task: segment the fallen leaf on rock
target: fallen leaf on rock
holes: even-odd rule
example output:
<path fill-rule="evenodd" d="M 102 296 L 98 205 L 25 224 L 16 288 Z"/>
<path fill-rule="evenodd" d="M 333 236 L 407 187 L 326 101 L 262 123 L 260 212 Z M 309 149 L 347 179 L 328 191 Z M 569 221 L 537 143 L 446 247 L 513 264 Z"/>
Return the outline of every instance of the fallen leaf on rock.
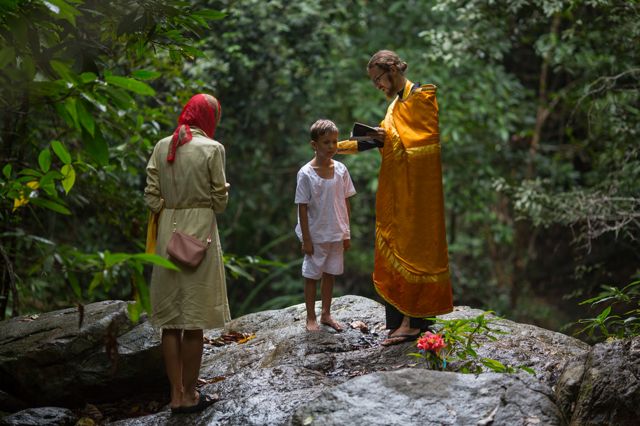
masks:
<path fill-rule="evenodd" d="M 24 322 L 30 322 L 35 320 L 38 319 L 39 315 L 38 314 L 34 314 L 32 315 L 26 316 L 19 319 L 19 321 Z"/>
<path fill-rule="evenodd" d="M 94 420 L 92 418 L 88 417 L 81 417 L 75 424 L 75 426 L 95 426 L 96 424 Z"/>
<path fill-rule="evenodd" d="M 101 411 L 99 410 L 97 406 L 93 405 L 94 404 L 87 403 L 83 409 L 83 413 L 87 416 L 97 421 L 99 421 L 103 419 L 103 415 Z"/>
<path fill-rule="evenodd" d="M 222 381 L 226 379 L 226 377 L 222 376 L 214 376 L 214 377 L 206 379 L 198 378 L 198 386 L 202 386 Z"/>
<path fill-rule="evenodd" d="M 367 325 L 363 322 L 358 320 L 359 321 L 354 321 L 350 323 L 350 326 L 354 329 L 359 329 L 362 333 L 366 334 L 369 333 L 369 330 Z"/>
<path fill-rule="evenodd" d="M 222 346 L 234 343 L 242 344 L 256 337 L 255 333 L 247 333 L 235 332 L 231 331 L 233 332 L 226 333 L 216 338 L 205 338 L 205 343 L 215 346 Z"/>

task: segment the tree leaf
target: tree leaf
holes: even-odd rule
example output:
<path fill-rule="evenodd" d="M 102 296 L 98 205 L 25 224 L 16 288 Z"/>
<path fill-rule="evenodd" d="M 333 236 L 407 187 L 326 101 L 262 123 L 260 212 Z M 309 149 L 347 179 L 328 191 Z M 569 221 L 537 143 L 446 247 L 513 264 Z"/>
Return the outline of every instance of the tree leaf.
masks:
<path fill-rule="evenodd" d="M 39 165 L 41 170 L 45 173 L 49 171 L 51 164 L 51 154 L 48 148 L 44 148 L 40 153 L 38 159 Z"/>
<path fill-rule="evenodd" d="M 120 263 L 127 260 L 132 257 L 130 254 L 124 253 L 111 253 L 105 250 L 104 254 L 104 258 L 105 268 L 110 268 L 116 264 Z"/>
<path fill-rule="evenodd" d="M 66 164 L 61 168 L 61 172 L 64 177 L 62 181 L 63 188 L 64 188 L 67 195 L 75 183 L 76 175 L 74 167 L 70 164 Z"/>
<path fill-rule="evenodd" d="M 160 266 L 164 267 L 164 268 L 176 271 L 181 271 L 178 267 L 167 259 L 155 254 L 140 253 L 133 255 L 133 258 L 140 260 L 147 263 L 151 263 Z"/>
<path fill-rule="evenodd" d="M 141 95 L 155 95 L 155 90 L 145 83 L 131 78 L 118 76 L 109 75 L 105 77 L 105 81 L 110 84 L 112 84 Z"/>
<path fill-rule="evenodd" d="M 142 70 L 137 70 L 132 73 L 132 76 L 140 80 L 152 80 L 157 78 L 161 76 L 162 75 L 161 73 L 156 71 Z"/>
<path fill-rule="evenodd" d="M 15 50 L 14 48 L 9 46 L 10 47 L 4 47 L 4 48 L 0 50 L 0 69 L 4 69 L 7 65 L 15 63 Z"/>
<path fill-rule="evenodd" d="M 91 72 L 85 72 L 81 74 L 80 75 L 81 82 L 86 84 L 87 83 L 95 81 L 97 79 L 97 75 L 95 73 Z"/>
<path fill-rule="evenodd" d="M 94 273 L 93 278 L 89 286 L 88 291 L 89 295 L 91 295 L 94 289 L 98 287 L 103 281 L 103 272 L 101 271 L 99 272 Z"/>
<path fill-rule="evenodd" d="M 64 164 L 70 164 L 71 162 L 71 156 L 62 143 L 56 140 L 51 142 L 51 146 L 54 152 L 58 157 Z"/>
<path fill-rule="evenodd" d="M 9 179 L 11 175 L 12 169 L 12 165 L 10 164 L 6 164 L 3 168 L 2 172 L 6 179 Z"/>
<path fill-rule="evenodd" d="M 70 215 L 71 213 L 69 209 L 64 205 L 44 198 L 38 197 L 29 198 L 31 203 L 37 206 L 43 207 L 61 214 Z"/>
<path fill-rule="evenodd" d="M 48 9 L 56 15 L 65 20 L 66 20 L 74 26 L 76 25 L 75 17 L 81 13 L 76 9 L 63 0 L 43 0 L 43 2 Z"/>
<path fill-rule="evenodd" d="M 94 136 L 95 128 L 95 122 L 93 117 L 91 113 L 86 109 L 85 105 L 85 101 L 79 99 L 76 103 L 76 108 L 78 115 L 79 120 L 81 124 L 87 131 L 91 136 Z"/>
<path fill-rule="evenodd" d="M 67 98 L 64 104 L 66 110 L 69 114 L 73 121 L 73 125 L 77 128 L 79 128 L 78 114 L 76 104 L 77 101 L 76 98 L 69 97 L 71 98 Z"/>
<path fill-rule="evenodd" d="M 76 296 L 79 300 L 82 296 L 82 291 L 77 278 L 75 274 L 73 272 L 69 272 L 67 277 L 73 291 Z"/>
<path fill-rule="evenodd" d="M 208 20 L 219 20 L 224 18 L 228 15 L 226 13 L 216 10 L 209 9 L 207 10 L 200 10 L 193 13 L 193 16 L 202 17 Z"/>
<path fill-rule="evenodd" d="M 72 76 L 71 72 L 68 66 L 64 63 L 60 61 L 56 60 L 51 60 L 49 63 L 55 72 L 64 80 L 71 82 L 75 82 L 75 80 Z"/>
<path fill-rule="evenodd" d="M 89 135 L 88 132 L 83 132 L 83 143 L 86 150 L 93 159 L 101 166 L 107 166 L 109 162 L 109 152 L 107 142 L 105 141 L 99 128 L 96 128 L 94 132 L 94 136 Z"/>

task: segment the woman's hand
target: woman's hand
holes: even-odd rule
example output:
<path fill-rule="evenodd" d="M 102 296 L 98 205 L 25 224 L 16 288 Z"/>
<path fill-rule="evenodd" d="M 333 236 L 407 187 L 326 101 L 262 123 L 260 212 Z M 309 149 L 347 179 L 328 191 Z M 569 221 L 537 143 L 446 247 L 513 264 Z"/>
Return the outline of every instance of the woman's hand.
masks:
<path fill-rule="evenodd" d="M 346 251 L 350 248 L 351 244 L 350 243 L 350 239 L 346 239 L 344 240 L 343 241 L 343 247 L 344 251 Z"/>

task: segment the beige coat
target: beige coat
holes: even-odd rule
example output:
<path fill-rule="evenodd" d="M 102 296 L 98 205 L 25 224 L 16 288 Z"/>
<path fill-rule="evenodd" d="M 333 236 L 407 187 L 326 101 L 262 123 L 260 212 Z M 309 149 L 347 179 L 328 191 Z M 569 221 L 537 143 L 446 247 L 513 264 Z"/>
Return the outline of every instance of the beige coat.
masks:
<path fill-rule="evenodd" d="M 206 137 L 199 129 L 192 127 L 193 139 L 178 148 L 175 161 L 171 164 L 166 160 L 171 137 L 163 139 L 157 143 L 147 166 L 147 182 L 144 193 L 145 202 L 152 212 L 159 214 L 156 254 L 168 258 L 166 247 L 173 230 L 172 222 L 176 222 L 176 229 L 205 241 L 210 234 L 212 242 L 202 263 L 195 269 L 183 267 L 180 272 L 168 270 L 159 266 L 153 266 L 150 291 L 152 311 L 151 323 L 158 328 L 185 329 L 207 329 L 221 327 L 230 319 L 222 254 L 217 227 L 216 214 L 225 210 L 228 199 L 228 186 L 225 176 L 225 151 L 222 144 Z"/>

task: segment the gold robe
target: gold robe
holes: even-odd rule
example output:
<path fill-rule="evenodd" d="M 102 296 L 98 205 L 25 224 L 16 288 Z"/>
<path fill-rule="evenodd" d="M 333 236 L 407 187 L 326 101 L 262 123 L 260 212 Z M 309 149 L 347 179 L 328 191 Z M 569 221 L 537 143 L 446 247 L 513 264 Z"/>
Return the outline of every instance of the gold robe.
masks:
<path fill-rule="evenodd" d="M 380 149 L 382 157 L 376 200 L 376 233 L 373 281 L 379 295 L 404 314 L 411 317 L 427 317 L 451 312 L 453 308 L 444 215 L 444 207 L 436 87 L 428 84 L 413 89 L 413 83 L 407 80 L 402 98 L 397 97 L 389 106 L 382 125 L 386 132 L 384 147 Z M 339 152 L 354 152 L 349 149 L 353 141 L 344 141 L 339 148 Z"/>

